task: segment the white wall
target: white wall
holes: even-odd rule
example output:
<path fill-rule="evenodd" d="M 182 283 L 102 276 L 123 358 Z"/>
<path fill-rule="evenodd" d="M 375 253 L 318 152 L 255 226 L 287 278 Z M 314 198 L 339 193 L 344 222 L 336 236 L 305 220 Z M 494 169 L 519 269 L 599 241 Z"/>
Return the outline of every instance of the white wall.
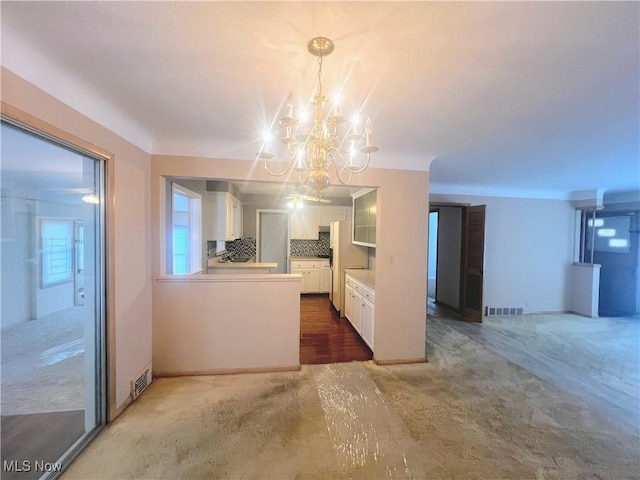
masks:
<path fill-rule="evenodd" d="M 460 285 L 461 250 L 462 220 L 462 209 L 458 207 L 439 207 L 439 214 L 437 234 L 437 249 L 438 265 L 436 278 L 437 286 L 437 293 L 436 300 L 455 309 L 459 309 Z"/>
<path fill-rule="evenodd" d="M 569 310 L 576 313 L 587 317 L 598 318 L 599 291 L 600 269 L 600 265 L 594 264 L 577 263 L 571 266 L 570 285 L 570 295 Z"/>
<path fill-rule="evenodd" d="M 532 199 L 435 194 L 430 196 L 430 202 L 465 203 L 475 205 L 486 204 L 484 306 L 507 307 L 522 307 L 525 312 L 556 312 L 569 310 L 569 274 L 573 259 L 574 210 L 567 200 Z"/>
<path fill-rule="evenodd" d="M 34 258 L 33 245 L 35 241 L 35 223 L 34 216 L 35 202 L 21 198 L 8 198 L 3 196 L 1 200 L 2 214 L 2 266 L 0 280 L 0 285 L 2 297 L 0 320 L 2 328 L 23 321 L 31 320 L 36 316 L 32 293 L 35 287 L 36 264 L 28 260 Z"/>

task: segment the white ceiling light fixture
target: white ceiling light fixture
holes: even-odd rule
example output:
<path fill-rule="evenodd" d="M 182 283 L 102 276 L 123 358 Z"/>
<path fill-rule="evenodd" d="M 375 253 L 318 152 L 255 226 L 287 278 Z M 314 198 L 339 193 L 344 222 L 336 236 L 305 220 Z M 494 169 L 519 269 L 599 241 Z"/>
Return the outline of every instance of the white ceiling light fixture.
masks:
<path fill-rule="evenodd" d="M 296 190 L 282 198 L 287 201 L 286 205 L 291 209 L 300 209 L 304 208 L 305 201 L 310 202 L 327 204 L 325 203 L 331 203 L 331 200 L 320 198 L 317 194 L 316 196 L 306 195 L 299 192 L 297 187 Z"/>
<path fill-rule="evenodd" d="M 299 196 L 294 196 L 287 202 L 287 206 L 291 209 L 300 209 L 304 208 L 304 203 L 303 199 Z"/>
<path fill-rule="evenodd" d="M 271 132 L 266 132 L 263 145 L 258 157 L 264 160 L 264 166 L 269 175 L 282 176 L 292 171 L 297 171 L 300 185 L 306 185 L 317 192 L 318 197 L 331 183 L 329 172 L 333 168 L 337 180 L 344 185 L 350 181 L 352 175 L 362 172 L 369 166 L 371 154 L 379 150 L 372 143 L 372 120 L 368 117 L 362 130 L 359 114 L 355 114 L 350 122 L 342 115 L 339 97 L 335 98 L 332 105 L 327 108 L 327 99 L 322 90 L 322 74 L 323 58 L 334 51 L 334 43 L 326 37 L 315 37 L 308 43 L 308 51 L 318 58 L 318 84 L 316 93 L 311 100 L 314 115 L 307 115 L 305 110 L 296 108 L 291 92 L 286 103 L 287 108 L 286 115 L 279 120 L 279 124 L 286 130 L 282 141 L 285 150 L 284 155 L 289 157 L 285 169 L 279 172 L 274 171 L 268 166 L 268 161 L 277 155 L 272 151 Z M 363 161 L 357 161 L 358 154 L 363 154 Z"/>
<path fill-rule="evenodd" d="M 94 194 L 90 193 L 83 196 L 82 196 L 81 200 L 86 203 L 91 204 L 99 204 L 100 202 L 99 198 Z"/>

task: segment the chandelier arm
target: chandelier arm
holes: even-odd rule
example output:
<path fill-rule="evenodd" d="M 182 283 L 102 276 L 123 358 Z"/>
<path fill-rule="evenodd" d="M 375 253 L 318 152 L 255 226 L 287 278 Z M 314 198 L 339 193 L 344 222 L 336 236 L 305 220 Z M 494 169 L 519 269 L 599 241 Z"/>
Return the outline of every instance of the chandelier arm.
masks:
<path fill-rule="evenodd" d="M 336 151 L 340 152 L 340 154 L 350 154 L 351 152 L 351 150 L 342 148 L 342 146 L 341 146 L 343 142 L 341 142 L 336 148 L 335 146 Z"/>
<path fill-rule="evenodd" d="M 338 137 L 338 132 L 339 134 L 337 127 L 334 126 L 333 128 L 333 132 L 329 132 L 329 141 L 330 143 L 334 143 Z"/>
<path fill-rule="evenodd" d="M 362 172 L 368 168 L 370 161 L 370 153 L 366 153 L 366 161 L 364 165 L 360 168 L 356 169 L 352 167 L 347 166 L 343 167 L 348 170 L 350 173 L 357 174 Z"/>
<path fill-rule="evenodd" d="M 352 172 L 343 165 L 341 169 L 335 159 L 334 153 L 337 153 L 340 158 L 343 164 L 344 160 L 341 155 L 339 151 L 334 147 L 330 150 L 334 150 L 327 154 L 328 162 L 327 169 L 333 166 L 335 171 L 337 180 L 343 185 L 347 185 L 351 180 Z M 345 180 L 342 179 L 340 172 L 345 170 L 347 169 L 348 175 L 347 179 Z"/>
<path fill-rule="evenodd" d="M 287 150 L 288 154 L 293 155 L 295 155 L 297 152 L 297 150 L 293 150 L 292 152 L 292 148 L 296 146 L 298 144 L 296 143 L 288 143 L 287 146 Z"/>
<path fill-rule="evenodd" d="M 336 173 L 336 177 L 339 182 L 344 185 L 348 185 L 348 184 L 351 180 L 352 176 L 352 172 L 351 171 L 347 169 L 348 173 L 348 176 L 346 180 L 343 180 L 341 176 L 340 170 L 335 162 L 333 162 L 333 165 Z"/>
<path fill-rule="evenodd" d="M 295 156 L 290 160 L 289 160 L 285 168 L 282 172 L 278 173 L 273 171 L 269 168 L 268 163 L 266 157 L 264 160 L 264 165 L 265 169 L 270 175 L 274 176 L 279 177 L 283 176 L 289 172 L 293 166 L 295 160 Z"/>
<path fill-rule="evenodd" d="M 306 183 L 306 176 L 307 170 L 303 171 L 305 172 L 299 170 L 298 175 L 299 184 L 302 185 L 305 183 Z"/>

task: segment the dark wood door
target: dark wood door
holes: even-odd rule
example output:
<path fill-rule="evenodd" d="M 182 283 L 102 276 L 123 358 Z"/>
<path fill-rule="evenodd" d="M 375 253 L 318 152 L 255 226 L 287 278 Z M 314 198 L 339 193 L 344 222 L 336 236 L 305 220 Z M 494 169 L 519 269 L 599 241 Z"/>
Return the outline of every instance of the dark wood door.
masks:
<path fill-rule="evenodd" d="M 462 258 L 461 299 L 461 308 L 464 318 L 468 321 L 481 323 L 483 314 L 483 278 L 484 256 L 485 214 L 485 205 L 464 207 L 463 212 Z"/>

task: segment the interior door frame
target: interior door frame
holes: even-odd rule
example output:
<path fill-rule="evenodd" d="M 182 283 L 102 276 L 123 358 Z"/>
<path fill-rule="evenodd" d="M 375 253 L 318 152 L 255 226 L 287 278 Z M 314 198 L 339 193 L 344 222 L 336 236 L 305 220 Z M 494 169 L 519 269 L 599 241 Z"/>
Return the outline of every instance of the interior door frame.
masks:
<path fill-rule="evenodd" d="M 286 258 L 285 260 L 286 264 L 285 273 L 290 273 L 290 251 L 291 229 L 291 215 L 289 210 L 285 209 L 256 209 L 256 261 L 261 262 L 260 242 L 261 230 L 261 213 L 278 213 L 285 214 L 287 218 L 286 253 Z"/>
<path fill-rule="evenodd" d="M 462 211 L 462 226 L 460 288 L 460 312 L 468 322 L 482 323 L 484 308 L 484 258 L 486 226 L 486 205 L 475 205 L 473 206 L 465 206 Z M 479 266 L 470 261 L 470 255 L 469 242 L 471 238 L 470 231 L 470 215 L 475 213 L 481 214 L 482 233 L 481 237 L 480 260 Z M 472 303 L 480 305 L 478 308 L 472 308 L 469 297 L 470 289 L 468 283 L 469 274 L 479 278 L 479 298 Z"/>
<path fill-rule="evenodd" d="M 96 353 L 94 369 L 95 375 L 93 383 L 97 400 L 92 411 L 85 410 L 85 432 L 58 461 L 62 463 L 63 472 L 83 450 L 98 434 L 106 424 L 112 422 L 129 405 L 130 400 L 125 401 L 118 409 L 116 398 L 115 289 L 115 257 L 113 250 L 115 243 L 115 220 L 114 213 L 115 199 L 113 188 L 115 178 L 113 165 L 114 161 L 114 154 L 3 101 L 0 104 L 0 120 L 45 140 L 51 141 L 57 145 L 95 160 L 99 172 L 100 186 L 98 190 L 100 207 L 98 211 L 96 220 L 101 226 L 97 261 L 101 272 L 96 285 L 96 294 L 100 309 L 100 319 L 96 329 L 100 331 L 99 338 L 95 339 L 95 348 L 100 350 Z M 93 415 L 95 424 L 93 430 L 87 431 L 86 422 Z"/>
<path fill-rule="evenodd" d="M 115 220 L 114 213 L 115 199 L 113 187 L 115 181 L 114 162 L 114 154 L 65 130 L 61 129 L 3 101 L 0 101 L 0 115 L 2 120 L 77 151 L 83 152 L 102 161 L 103 193 L 102 203 L 101 220 L 105 230 L 102 234 L 103 249 L 104 253 L 101 267 L 103 272 L 102 299 L 104 310 L 104 332 L 106 338 L 102 339 L 102 358 L 104 374 L 101 380 L 104 402 L 100 414 L 103 420 L 103 424 L 109 423 L 119 416 L 129 404 L 130 400 L 125 401 L 118 409 L 116 394 L 116 371 L 115 286 L 115 256 L 113 252 L 115 241 Z M 97 434 L 101 427 L 86 439 L 86 443 Z"/>
<path fill-rule="evenodd" d="M 428 214 L 434 213 L 438 214 L 437 222 L 436 237 L 435 247 L 436 251 L 436 256 L 435 277 L 433 297 L 434 301 L 437 301 L 437 296 L 438 284 L 437 279 L 438 265 L 438 261 L 439 257 L 437 254 L 438 247 L 438 243 L 439 239 L 437 237 L 439 231 L 440 213 L 440 205 L 435 206 L 434 204 L 430 205 Z M 429 284 L 429 278 L 428 274 L 429 270 L 427 267 L 427 287 Z M 429 229 L 428 235 L 431 236 L 432 234 L 431 230 Z M 427 256 L 428 260 L 431 255 L 428 251 Z M 427 292 L 427 297 L 429 297 L 429 292 Z M 430 226 L 430 218 L 428 222 Z M 430 243 L 428 239 L 428 244 Z"/>

